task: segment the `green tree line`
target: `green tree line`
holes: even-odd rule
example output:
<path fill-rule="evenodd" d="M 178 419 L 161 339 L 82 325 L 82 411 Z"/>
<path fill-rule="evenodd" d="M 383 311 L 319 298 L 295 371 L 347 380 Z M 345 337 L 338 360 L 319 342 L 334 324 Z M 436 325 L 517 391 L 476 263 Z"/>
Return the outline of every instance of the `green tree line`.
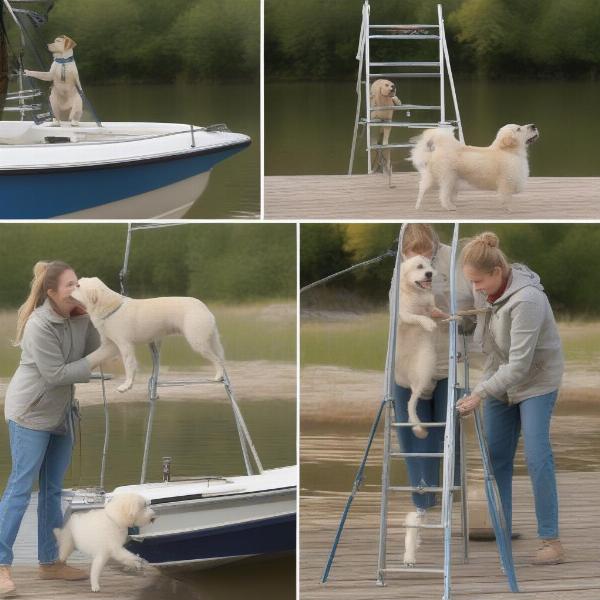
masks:
<path fill-rule="evenodd" d="M 207 301 L 239 303 L 275 298 L 294 299 L 296 294 L 296 249 L 295 224 L 191 224 L 172 227 L 133 232 L 128 273 L 128 293 L 133 297 L 151 297 L 169 295 L 191 295 Z M 119 273 L 123 263 L 127 226 L 118 224 L 1 224 L 0 229 L 0 260 L 3 276 L 0 288 L 0 307 L 13 308 L 21 304 L 27 295 L 33 266 L 38 260 L 61 259 L 73 266 L 78 276 L 98 276 L 112 289 L 119 291 Z"/>
<path fill-rule="evenodd" d="M 486 230 L 494 231 L 500 237 L 500 246 L 511 261 L 524 263 L 539 274 L 555 311 L 563 316 L 587 317 L 600 315 L 600 304 L 597 300 L 597 291 L 600 287 L 600 271 L 595 266 L 600 255 L 600 224 L 463 224 L 460 228 L 460 241 Z M 380 255 L 398 239 L 399 224 L 303 224 L 301 230 L 300 278 L 303 286 L 366 259 Z M 359 269 L 332 281 L 321 287 L 302 293 L 303 306 L 334 305 L 338 307 L 361 309 L 366 301 L 372 305 L 382 305 L 387 303 L 394 258 L 386 258 L 379 264 Z M 436 223 L 435 228 L 442 242 L 449 242 L 452 234 L 452 225 Z"/>
<path fill-rule="evenodd" d="M 596 0 L 446 0 L 443 4 L 447 37 L 454 71 L 462 76 L 475 75 L 490 77 L 516 76 L 539 78 L 597 77 L 600 65 L 600 3 Z M 355 59 L 361 21 L 362 0 L 265 0 L 265 73 L 271 79 L 300 79 L 305 80 L 346 79 L 356 77 L 357 63 Z M 371 5 L 371 23 L 388 24 L 437 23 L 437 0 L 372 0 Z M 398 59 L 400 54 L 415 60 L 430 58 L 438 51 L 426 42 L 404 42 L 374 42 L 373 50 L 381 60 Z"/>
<path fill-rule="evenodd" d="M 36 30 L 36 37 L 46 44 L 57 35 L 66 34 L 77 42 L 75 53 L 78 67 L 82 80 L 88 84 L 127 81 L 159 83 L 182 79 L 190 81 L 215 80 L 221 81 L 240 80 L 258 80 L 260 61 L 260 0 L 128 0 L 56 0 L 46 25 Z M 16 47 L 18 38 L 12 26 L 11 37 Z M 50 64 L 51 55 L 44 55 Z"/>

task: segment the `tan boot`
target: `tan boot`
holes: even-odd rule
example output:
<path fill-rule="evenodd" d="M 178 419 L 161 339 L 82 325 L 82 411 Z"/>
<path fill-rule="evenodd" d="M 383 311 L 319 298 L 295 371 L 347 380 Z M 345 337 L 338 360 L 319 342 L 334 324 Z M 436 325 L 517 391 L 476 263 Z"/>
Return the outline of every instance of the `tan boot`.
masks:
<path fill-rule="evenodd" d="M 535 558 L 533 560 L 533 564 L 538 565 L 550 565 L 559 564 L 565 562 L 565 555 L 560 541 L 557 537 L 556 539 L 542 539 L 541 544 L 537 551 Z"/>
<path fill-rule="evenodd" d="M 4 598 L 9 597 L 16 595 L 16 587 L 12 579 L 11 575 L 10 566 L 0 566 L 0 598 Z"/>
<path fill-rule="evenodd" d="M 65 563 L 60 561 L 53 562 L 55 563 L 40 565 L 39 568 L 39 577 L 42 579 L 54 579 L 72 581 L 83 580 L 88 578 L 88 575 L 85 571 L 69 566 Z"/>

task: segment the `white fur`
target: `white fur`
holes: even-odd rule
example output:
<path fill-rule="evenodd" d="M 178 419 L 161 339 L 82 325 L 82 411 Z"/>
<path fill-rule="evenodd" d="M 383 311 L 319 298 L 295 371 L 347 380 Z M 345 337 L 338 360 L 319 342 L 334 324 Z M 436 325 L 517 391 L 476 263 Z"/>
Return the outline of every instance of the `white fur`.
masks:
<path fill-rule="evenodd" d="M 385 79 L 377 79 L 372 84 L 370 90 L 370 107 L 390 107 L 400 105 L 401 101 L 396 97 L 396 88 L 394 83 Z M 372 169 L 376 171 L 381 156 L 385 156 L 385 168 L 389 174 L 391 166 L 391 159 L 390 150 L 386 149 L 383 153 L 380 151 L 374 153 L 372 159 Z M 393 120 L 394 110 L 371 110 L 371 120 L 379 119 L 389 121 Z M 388 145 L 391 127 L 377 127 L 379 133 L 377 136 L 377 144 Z"/>
<path fill-rule="evenodd" d="M 509 124 L 501 128 L 492 144 L 487 147 L 468 146 L 458 141 L 450 128 L 441 128 L 425 130 L 421 135 L 415 138 L 416 145 L 411 152 L 411 161 L 420 174 L 419 189 L 416 208 L 420 207 L 425 193 L 436 184 L 439 188 L 439 196 L 442 207 L 448 210 L 456 210 L 454 203 L 459 185 L 465 183 L 478 189 L 497 191 L 504 207 L 509 211 L 512 195 L 522 191 L 529 175 L 527 145 L 539 138 L 539 132 L 534 124 L 524 125 Z"/>
<path fill-rule="evenodd" d="M 416 512 L 409 512 L 405 518 L 406 531 L 405 538 L 405 551 L 403 561 L 405 566 L 410 567 L 414 567 L 416 564 L 416 552 L 421 543 L 421 533 L 418 527 L 424 522 L 424 514 L 420 514 Z"/>
<path fill-rule="evenodd" d="M 26 76 L 52 82 L 51 94 L 49 99 L 55 122 L 60 125 L 61 121 L 69 120 L 72 126 L 78 126 L 83 112 L 83 105 L 82 98 L 77 89 L 82 89 L 75 61 L 64 64 L 65 81 L 62 80 L 63 66 L 53 61 L 49 71 L 43 72 L 25 70 Z M 51 43 L 46 46 L 55 58 L 69 58 L 73 56 L 73 48 L 77 45 L 72 39 L 66 36 L 59 36 Z"/>
<path fill-rule="evenodd" d="M 135 299 L 123 297 L 106 286 L 99 278 L 79 278 L 77 289 L 72 293 L 72 297 L 84 306 L 102 339 L 102 346 L 87 357 L 93 368 L 109 358 L 121 355 L 126 373 L 126 381 L 116 389 L 122 393 L 132 387 L 137 368 L 134 344 L 141 343 L 159 342 L 162 337 L 173 334 L 182 334 L 193 349 L 212 363 L 216 369 L 215 380 L 221 380 L 224 375 L 224 354 L 214 316 L 200 300 L 190 297 L 166 297 L 147 299 Z M 110 313 L 120 306 L 117 311 Z"/>
<path fill-rule="evenodd" d="M 416 256 L 402 261 L 400 272 L 400 303 L 395 361 L 395 380 L 398 385 L 411 389 L 411 395 L 408 404 L 409 422 L 415 424 L 412 430 L 417 437 L 424 438 L 429 434 L 420 424 L 420 420 L 417 415 L 417 402 L 424 392 L 431 389 L 435 370 L 436 358 L 434 339 L 434 332 L 437 326 L 430 315 L 435 308 L 434 298 L 431 288 L 431 280 L 435 272 L 429 259 L 421 256 Z"/>
<path fill-rule="evenodd" d="M 155 512 L 147 507 L 145 499 L 141 495 L 130 493 L 123 493 L 112 498 L 103 509 L 97 509 L 82 513 L 73 513 L 62 529 L 53 529 L 58 543 L 59 561 L 66 561 L 72 552 L 76 549 L 92 557 L 90 576 L 91 591 L 96 592 L 100 591 L 99 577 L 108 560 L 113 559 L 131 568 L 140 570 L 144 564 L 143 559 L 123 548 L 128 536 L 128 527 L 144 527 L 155 519 Z"/>

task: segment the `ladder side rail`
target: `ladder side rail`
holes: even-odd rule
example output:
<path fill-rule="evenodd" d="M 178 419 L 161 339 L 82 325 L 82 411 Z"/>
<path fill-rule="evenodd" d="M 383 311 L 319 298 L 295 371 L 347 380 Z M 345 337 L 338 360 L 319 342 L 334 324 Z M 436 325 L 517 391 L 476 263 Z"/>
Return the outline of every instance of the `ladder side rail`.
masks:
<path fill-rule="evenodd" d="M 452 507 L 453 497 L 451 489 L 454 484 L 455 421 L 455 405 L 457 389 L 457 330 L 458 326 L 455 319 L 449 322 L 449 364 L 446 427 L 444 441 L 444 467 L 442 509 L 442 522 L 444 526 L 444 591 L 443 600 L 451 600 L 451 551 Z M 455 222 L 452 241 L 450 272 L 450 306 L 451 314 L 456 314 L 457 309 L 456 296 L 456 257 L 458 242 L 459 224 Z"/>
<path fill-rule="evenodd" d="M 153 425 L 157 396 L 157 387 L 160 365 L 160 346 L 155 342 L 149 343 L 152 359 L 152 374 L 148 382 L 148 390 L 149 410 L 147 420 L 146 433 L 140 479 L 140 484 L 144 484 L 146 480 L 149 452 L 152 435 Z"/>
<path fill-rule="evenodd" d="M 400 230 L 395 264 L 391 284 L 389 313 L 390 313 L 384 384 L 384 397 L 387 405 L 386 412 L 383 467 L 382 472 L 382 497 L 380 513 L 380 524 L 378 562 L 378 574 L 377 581 L 379 585 L 384 585 L 384 577 L 383 573 L 386 563 L 387 523 L 387 507 L 389 479 L 390 450 L 393 394 L 395 383 L 395 357 L 399 308 L 401 303 L 399 286 L 400 270 L 402 259 L 403 236 L 407 224 L 403 224 Z"/>
<path fill-rule="evenodd" d="M 442 18 L 441 25 L 440 38 L 443 44 L 443 60 L 445 60 L 453 101 L 455 114 L 455 121 L 456 119 L 459 135 L 459 140 L 464 144 L 464 139 L 463 130 L 459 107 L 453 76 L 449 55 L 445 33 L 445 26 Z"/>
<path fill-rule="evenodd" d="M 364 58 L 365 68 L 365 101 L 366 113 L 365 117 L 367 122 L 365 126 L 366 130 L 367 158 L 368 161 L 367 170 L 368 175 L 372 173 L 371 148 L 371 130 L 368 122 L 371 120 L 370 83 L 370 53 L 369 16 L 370 10 L 368 0 L 365 0 L 363 7 L 363 27 L 365 34 Z"/>
<path fill-rule="evenodd" d="M 462 423 L 460 423 L 460 476 L 461 498 L 461 519 L 463 538 L 463 555 L 465 563 L 469 561 L 469 525 L 467 479 L 466 470 L 467 466 L 465 430 Z M 467 350 L 467 340 L 463 330 L 462 336 L 463 344 L 464 395 L 469 393 L 469 360 Z"/>
<path fill-rule="evenodd" d="M 439 49 L 439 59 L 440 67 L 439 65 L 440 88 L 440 122 L 444 124 L 446 120 L 445 107 L 445 92 L 444 69 L 444 51 L 442 7 L 439 3 L 437 6 L 438 16 Z"/>
<path fill-rule="evenodd" d="M 354 129 L 348 171 L 348 176 L 352 175 L 357 140 L 358 128 L 360 117 L 360 113 L 362 101 L 362 77 L 364 57 L 364 52 L 365 38 L 368 34 L 365 35 L 364 22 L 364 15 L 363 17 L 359 38 L 359 43 L 356 58 L 359 62 L 356 88 L 357 100 Z"/>

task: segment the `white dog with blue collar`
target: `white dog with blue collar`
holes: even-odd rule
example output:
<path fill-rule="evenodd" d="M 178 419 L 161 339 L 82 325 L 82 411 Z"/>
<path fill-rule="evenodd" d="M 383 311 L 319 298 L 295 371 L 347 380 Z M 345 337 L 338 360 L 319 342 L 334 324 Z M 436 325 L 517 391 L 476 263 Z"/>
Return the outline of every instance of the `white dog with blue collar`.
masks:
<path fill-rule="evenodd" d="M 25 70 L 25 76 L 52 82 L 52 87 L 50 97 L 50 102 L 55 124 L 60 125 L 62 121 L 70 121 L 72 126 L 78 126 L 83 110 L 82 90 L 76 65 L 74 60 L 73 49 L 77 44 L 65 34 L 57 38 L 47 46 L 49 51 L 53 54 L 54 60 L 48 72 L 42 72 Z"/>

